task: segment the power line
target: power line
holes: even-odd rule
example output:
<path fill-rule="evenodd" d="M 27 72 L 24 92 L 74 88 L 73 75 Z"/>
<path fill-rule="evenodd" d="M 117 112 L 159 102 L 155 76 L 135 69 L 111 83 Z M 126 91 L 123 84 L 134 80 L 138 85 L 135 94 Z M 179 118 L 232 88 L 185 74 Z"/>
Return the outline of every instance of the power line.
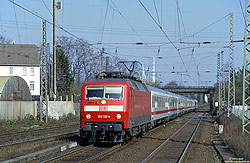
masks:
<path fill-rule="evenodd" d="M 104 18 L 104 21 L 101 33 L 101 37 L 99 41 L 97 42 L 100 43 L 102 42 L 104 27 L 105 29 L 106 20 L 108 9 L 109 4 L 109 0 L 107 2 L 106 10 Z"/>
<path fill-rule="evenodd" d="M 241 0 L 239 0 L 240 5 L 242 14 L 243 16 L 243 21 L 245 19 L 244 12 L 242 5 Z"/>
<path fill-rule="evenodd" d="M 155 0 L 153 0 L 154 4 L 154 7 L 157 15 L 158 23 L 161 24 L 160 19 L 159 21 L 159 16 L 158 11 L 156 5 Z"/>
<path fill-rule="evenodd" d="M 1 10 L 0 13 L 0 19 L 2 31 L 2 33 L 4 33 L 3 30 L 4 31 L 3 27 L 3 23 L 1 14 Z"/>
<path fill-rule="evenodd" d="M 123 15 L 113 1 L 111 0 L 111 2 L 114 6 L 116 9 L 114 9 L 111 5 L 110 7 L 120 15 L 129 26 L 136 35 L 143 41 L 146 45 L 147 46 L 146 42 L 140 35 L 133 27 L 129 22 Z M 155 50 L 148 46 L 150 48 L 157 54 L 157 52 Z"/>
<path fill-rule="evenodd" d="M 138 0 L 139 2 L 142 6 L 152 19 L 155 23 L 160 29 L 163 33 L 165 36 L 176 50 L 177 50 L 177 52 L 180 58 L 182 63 L 183 63 L 184 69 L 185 67 L 186 72 L 188 72 L 188 71 L 182 58 L 180 54 L 180 52 L 178 48 L 176 46 L 171 40 L 164 30 L 163 29 L 161 25 L 157 23 L 157 22 L 151 14 L 144 5 L 141 1 L 142 0 Z"/>
<path fill-rule="evenodd" d="M 23 9 L 24 17 L 24 22 L 26 34 L 27 43 L 28 41 L 28 35 L 26 22 L 25 11 Z"/>
<path fill-rule="evenodd" d="M 188 37 L 192 37 L 200 33 L 210 27 L 217 23 L 223 19 L 229 16 L 229 14 L 226 15 L 212 23 L 207 26 L 199 31 L 192 35 L 187 37 L 188 39 Z"/>
<path fill-rule="evenodd" d="M 15 5 L 13 3 L 14 12 L 16 24 L 17 30 L 18 35 L 19 43 L 21 42 L 19 30 L 17 19 L 15 7 Z M 13 1 L 14 3 L 14 0 Z"/>
<path fill-rule="evenodd" d="M 45 0 L 42 0 L 43 3 L 46 8 L 49 12 L 51 16 L 53 16 L 52 12 L 50 10 L 44 1 Z M 56 21 L 58 20 L 55 20 L 58 25 L 60 24 Z"/>
<path fill-rule="evenodd" d="M 12 3 L 20 8 L 21 8 L 26 11 L 35 16 L 41 19 L 42 20 L 46 20 L 46 22 L 52 25 L 53 23 L 43 18 L 43 17 L 32 11 L 14 2 L 14 0 L 7 0 Z M 87 42 L 88 42 L 87 40 L 80 38 L 77 36 L 66 30 L 62 27 L 58 25 L 55 25 L 55 26 L 71 36 L 79 40 L 81 40 Z M 100 49 L 94 46 L 91 46 L 94 48 L 98 50 L 100 50 Z"/>

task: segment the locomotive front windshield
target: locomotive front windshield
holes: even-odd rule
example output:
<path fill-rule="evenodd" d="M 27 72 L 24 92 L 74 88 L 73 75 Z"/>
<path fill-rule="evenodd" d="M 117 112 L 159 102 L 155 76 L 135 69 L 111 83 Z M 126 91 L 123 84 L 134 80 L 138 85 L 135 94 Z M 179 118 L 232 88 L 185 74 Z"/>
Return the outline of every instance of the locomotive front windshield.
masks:
<path fill-rule="evenodd" d="M 89 99 L 122 99 L 123 97 L 123 87 L 121 86 L 87 86 L 86 89 L 86 98 Z"/>

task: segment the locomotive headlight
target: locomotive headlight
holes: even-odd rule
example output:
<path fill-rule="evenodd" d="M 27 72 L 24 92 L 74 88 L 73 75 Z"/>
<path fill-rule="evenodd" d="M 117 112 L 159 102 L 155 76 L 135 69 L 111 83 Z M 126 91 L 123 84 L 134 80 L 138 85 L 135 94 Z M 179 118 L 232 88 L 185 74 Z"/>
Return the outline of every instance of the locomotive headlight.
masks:
<path fill-rule="evenodd" d="M 121 119 L 121 115 L 119 114 L 117 114 L 116 118 L 119 119 Z"/>
<path fill-rule="evenodd" d="M 90 119 L 91 117 L 90 113 L 89 115 L 88 113 L 86 116 L 87 119 Z"/>

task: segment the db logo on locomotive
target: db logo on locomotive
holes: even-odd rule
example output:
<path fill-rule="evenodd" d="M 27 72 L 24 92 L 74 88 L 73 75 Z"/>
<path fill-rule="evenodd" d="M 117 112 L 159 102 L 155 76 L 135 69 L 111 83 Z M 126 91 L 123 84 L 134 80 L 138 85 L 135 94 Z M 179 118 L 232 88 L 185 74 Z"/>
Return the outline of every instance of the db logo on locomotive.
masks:
<path fill-rule="evenodd" d="M 99 106 L 99 111 L 108 111 L 108 106 Z"/>

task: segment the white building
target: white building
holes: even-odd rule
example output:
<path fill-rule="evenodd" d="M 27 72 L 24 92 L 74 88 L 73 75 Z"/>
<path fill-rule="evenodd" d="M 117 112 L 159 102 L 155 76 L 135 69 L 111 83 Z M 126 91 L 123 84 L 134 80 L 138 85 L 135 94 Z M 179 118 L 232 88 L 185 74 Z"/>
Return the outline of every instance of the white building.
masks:
<path fill-rule="evenodd" d="M 27 83 L 29 87 L 31 94 L 33 97 L 38 96 L 40 96 L 40 66 L 38 54 L 38 49 L 37 45 L 12 44 L 0 44 L 0 76 L 18 76 L 23 78 Z"/>

